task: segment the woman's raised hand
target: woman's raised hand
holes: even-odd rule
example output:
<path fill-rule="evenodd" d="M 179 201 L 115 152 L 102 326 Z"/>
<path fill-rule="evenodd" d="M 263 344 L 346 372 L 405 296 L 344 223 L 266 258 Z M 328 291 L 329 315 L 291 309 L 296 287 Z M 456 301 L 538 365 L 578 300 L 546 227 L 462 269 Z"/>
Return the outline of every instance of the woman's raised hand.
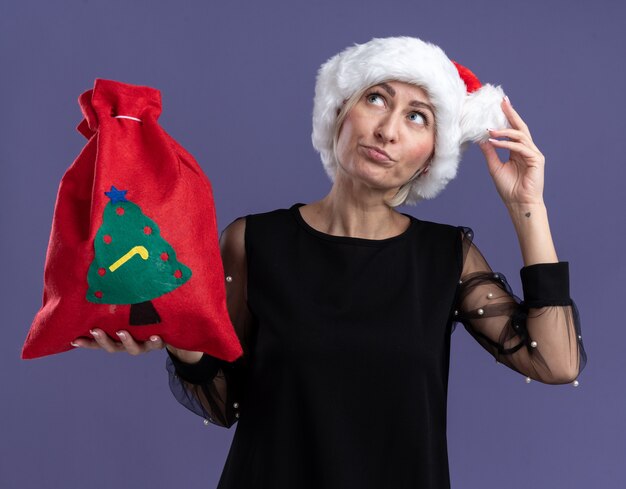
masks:
<path fill-rule="evenodd" d="M 487 161 L 489 172 L 504 203 L 508 205 L 522 204 L 526 205 L 543 204 L 544 169 L 545 158 L 533 141 L 528 127 L 512 106 L 507 97 L 502 102 L 501 107 L 511 126 L 511 129 L 499 128 L 489 129 L 490 139 L 479 145 Z M 501 162 L 495 148 L 510 149 L 509 161 Z M 509 138 L 507 140 L 495 138 Z"/>
<path fill-rule="evenodd" d="M 92 349 L 102 349 L 110 353 L 126 352 L 132 355 L 137 355 L 155 350 L 161 349 L 165 347 L 182 361 L 188 363 L 196 363 L 202 356 L 202 352 L 188 351 L 175 348 L 167 344 L 158 336 L 151 336 L 149 340 L 144 342 L 138 342 L 126 331 L 118 331 L 117 334 L 122 343 L 113 340 L 101 329 L 93 328 L 90 332 L 94 339 L 92 340 L 82 337 L 77 338 L 72 342 L 73 346 Z"/>

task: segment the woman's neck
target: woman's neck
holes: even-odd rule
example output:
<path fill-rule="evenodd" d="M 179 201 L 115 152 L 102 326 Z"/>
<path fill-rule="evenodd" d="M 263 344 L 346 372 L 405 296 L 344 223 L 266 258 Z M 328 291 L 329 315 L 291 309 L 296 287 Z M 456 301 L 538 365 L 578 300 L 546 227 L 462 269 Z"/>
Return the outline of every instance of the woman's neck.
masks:
<path fill-rule="evenodd" d="M 331 190 L 323 199 L 301 207 L 300 211 L 303 218 L 310 226 L 326 234 L 379 240 L 396 236 L 404 232 L 410 224 L 410 219 L 387 205 L 384 201 L 384 197 L 382 193 L 365 189 L 358 189 L 351 185 L 347 186 L 336 180 Z"/>

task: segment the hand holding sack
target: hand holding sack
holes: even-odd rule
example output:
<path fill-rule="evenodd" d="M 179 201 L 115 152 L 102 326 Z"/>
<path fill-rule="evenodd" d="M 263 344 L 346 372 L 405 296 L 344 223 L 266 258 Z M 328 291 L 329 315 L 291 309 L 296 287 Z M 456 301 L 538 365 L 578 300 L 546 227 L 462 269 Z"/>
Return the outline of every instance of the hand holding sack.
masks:
<path fill-rule="evenodd" d="M 200 351 L 230 362 L 241 356 L 243 352 L 227 311 L 224 272 L 219 250 L 216 218 L 211 184 L 193 157 L 162 129 L 157 120 L 161 112 L 161 93 L 154 88 L 126 84 L 110 80 L 96 79 L 94 88 L 82 94 L 78 99 L 84 118 L 77 128 L 89 141 L 62 178 L 57 196 L 44 273 L 43 305 L 35 317 L 22 350 L 22 359 L 30 359 L 71 350 L 70 342 L 80 336 L 88 336 L 91 328 L 97 327 L 116 339 L 115 331 L 127 330 L 137 341 L 147 341 L 151 335 L 160 336 L 164 342 L 183 350 Z"/>

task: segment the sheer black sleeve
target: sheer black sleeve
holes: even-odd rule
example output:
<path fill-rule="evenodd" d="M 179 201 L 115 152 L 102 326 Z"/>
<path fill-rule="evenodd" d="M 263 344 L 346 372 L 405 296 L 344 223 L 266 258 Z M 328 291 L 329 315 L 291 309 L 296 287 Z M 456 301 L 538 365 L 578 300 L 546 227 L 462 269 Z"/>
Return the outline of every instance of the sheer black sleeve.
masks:
<path fill-rule="evenodd" d="M 233 362 L 227 362 L 204 353 L 199 362 L 192 364 L 182 362 L 167 349 L 166 367 L 169 375 L 169 386 L 176 400 L 196 414 L 204 418 L 204 424 L 212 423 L 229 429 L 238 419 L 240 405 L 242 401 L 247 370 L 253 338 L 253 320 L 247 305 L 247 269 L 245 247 L 245 218 L 241 217 L 229 224 L 220 236 L 220 248 L 224 269 L 228 312 L 243 349 L 243 356 Z"/>
<path fill-rule="evenodd" d="M 473 232 L 468 228 L 460 228 L 462 233 L 462 272 L 458 287 L 457 301 L 454 312 L 456 322 L 462 323 L 467 331 L 499 362 L 525 376 L 527 383 L 534 379 L 547 384 L 563 384 L 572 382 L 574 386 L 578 386 L 577 378 L 586 365 L 587 358 L 582 339 L 579 315 L 575 304 L 569 294 L 569 271 L 567 262 L 537 264 L 520 269 L 524 298 L 523 302 L 514 295 L 503 274 L 493 272 L 473 241 Z"/>

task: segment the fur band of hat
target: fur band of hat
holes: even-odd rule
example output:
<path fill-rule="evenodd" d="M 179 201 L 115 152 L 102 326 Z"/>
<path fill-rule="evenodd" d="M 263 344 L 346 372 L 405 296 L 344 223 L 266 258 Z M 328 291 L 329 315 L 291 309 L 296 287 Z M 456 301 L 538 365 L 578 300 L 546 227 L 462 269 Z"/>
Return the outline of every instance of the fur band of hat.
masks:
<path fill-rule="evenodd" d="M 364 44 L 355 44 L 327 60 L 319 69 L 317 76 L 314 101 L 312 142 L 315 149 L 319 152 L 327 174 L 333 181 L 337 170 L 337 162 L 333 153 L 333 133 L 337 112 L 343 101 L 359 91 L 380 83 L 393 80 L 415 84 L 426 91 L 435 110 L 436 138 L 434 156 L 430 164 L 430 171 L 414 180 L 405 204 L 414 204 L 421 200 L 435 197 L 456 174 L 462 152 L 470 141 L 475 142 L 483 141 L 489 138 L 487 128 L 502 128 L 510 126 L 500 106 L 504 93 L 501 87 L 481 83 L 470 70 L 450 60 L 441 48 L 433 44 L 411 37 L 393 37 L 389 38 L 375 38 Z"/>

